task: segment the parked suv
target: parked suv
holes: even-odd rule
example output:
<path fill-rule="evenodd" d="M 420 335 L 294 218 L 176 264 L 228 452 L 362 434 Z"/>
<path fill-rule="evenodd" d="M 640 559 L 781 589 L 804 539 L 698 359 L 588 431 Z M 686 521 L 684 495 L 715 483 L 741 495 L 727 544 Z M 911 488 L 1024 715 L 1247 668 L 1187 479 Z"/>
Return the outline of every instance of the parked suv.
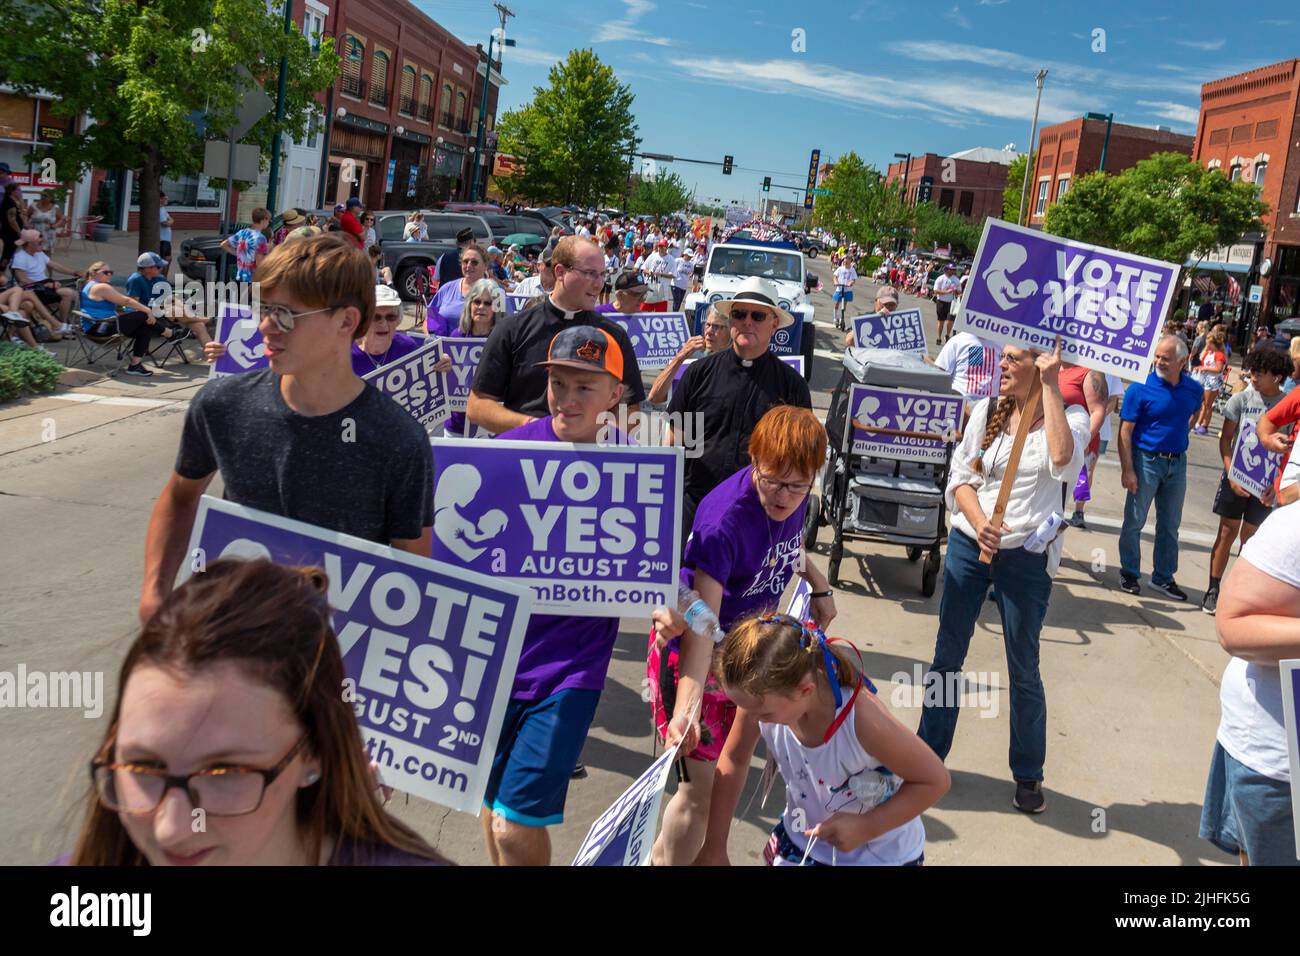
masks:
<path fill-rule="evenodd" d="M 395 286 L 404 301 L 419 301 L 429 290 L 428 267 L 435 264 L 440 255 L 449 251 L 455 253 L 457 232 L 470 227 L 477 242 L 486 247 L 492 240 L 493 232 L 482 216 L 457 213 L 426 212 L 425 221 L 428 232 L 428 240 L 423 242 L 407 242 L 403 240 L 403 233 L 409 212 L 381 210 L 376 212 L 376 227 L 383 253 L 383 263 L 392 270 Z"/>

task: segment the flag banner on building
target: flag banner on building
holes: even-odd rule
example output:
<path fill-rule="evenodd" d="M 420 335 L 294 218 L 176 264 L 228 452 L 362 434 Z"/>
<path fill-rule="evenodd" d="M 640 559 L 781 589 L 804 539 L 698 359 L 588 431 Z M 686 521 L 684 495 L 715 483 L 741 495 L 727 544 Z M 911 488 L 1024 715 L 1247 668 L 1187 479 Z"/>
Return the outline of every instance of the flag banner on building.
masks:
<path fill-rule="evenodd" d="M 363 380 L 373 385 L 380 391 L 393 399 L 414 417 L 429 431 L 444 423 L 449 415 L 446 374 L 433 371 L 441 356 L 441 339 L 434 338 L 418 349 L 363 376 Z"/>
<path fill-rule="evenodd" d="M 852 318 L 855 344 L 859 347 L 888 349 L 916 354 L 923 357 L 928 354 L 924 324 L 920 309 L 907 309 L 888 313 L 863 315 Z"/>
<path fill-rule="evenodd" d="M 685 312 L 639 312 L 631 314 L 610 313 L 605 316 L 618 323 L 628 334 L 640 369 L 650 371 L 665 368 L 690 338 L 690 329 Z"/>
<path fill-rule="evenodd" d="M 1058 335 L 1062 338 L 1062 360 L 1130 381 L 1145 381 L 1151 369 L 1155 348 L 1178 281 L 1179 267 L 1166 262 L 1061 238 L 989 217 L 971 270 L 969 284 L 961 303 L 954 328 L 1001 344 L 1050 352 Z"/>
<path fill-rule="evenodd" d="M 1229 480 L 1247 491 L 1255 498 L 1262 498 L 1266 491 L 1272 487 L 1282 456 L 1268 451 L 1261 445 L 1256 432 L 1256 422 L 1243 417 L 1239 426 L 1229 472 Z"/>
<path fill-rule="evenodd" d="M 258 320 L 253 316 L 250 306 L 234 303 L 222 303 L 219 309 L 215 330 L 214 340 L 225 345 L 226 351 L 214 361 L 208 377 L 213 378 L 269 368 L 269 360 L 264 353 L 264 346 Z"/>
<path fill-rule="evenodd" d="M 205 495 L 200 500 L 183 575 L 197 574 L 219 558 L 268 559 L 280 565 L 321 567 L 329 578 L 328 601 L 347 680 L 339 692 L 356 713 L 363 744 L 386 784 L 451 808 L 477 816 L 485 791 L 531 609 L 529 589 L 452 564 L 447 564 Z"/>
<path fill-rule="evenodd" d="M 432 557 L 473 571 L 532 587 L 536 613 L 604 617 L 625 615 L 648 618 L 655 607 L 676 606 L 684 448 L 441 438 L 433 440 L 435 499 Z"/>
<path fill-rule="evenodd" d="M 849 405 L 853 427 L 851 454 L 877 456 L 896 460 L 943 462 L 947 460 L 947 443 L 954 441 L 962 420 L 963 400 L 962 396 L 945 396 L 918 390 L 852 384 Z M 881 429 L 885 432 L 866 432 L 861 428 Z"/>

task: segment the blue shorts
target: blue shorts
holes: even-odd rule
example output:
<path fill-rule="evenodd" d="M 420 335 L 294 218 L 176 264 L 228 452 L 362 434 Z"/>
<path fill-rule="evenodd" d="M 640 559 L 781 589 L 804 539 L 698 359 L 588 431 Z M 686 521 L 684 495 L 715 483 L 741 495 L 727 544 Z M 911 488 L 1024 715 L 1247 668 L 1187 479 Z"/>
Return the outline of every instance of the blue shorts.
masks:
<path fill-rule="evenodd" d="M 854 297 L 852 289 L 841 289 L 837 286 L 832 295 L 833 301 L 837 302 L 842 300 L 846 302 L 852 302 Z"/>
<path fill-rule="evenodd" d="M 509 700 L 501 735 L 484 796 L 484 806 L 511 822 L 525 826 L 542 827 L 561 823 L 569 782 L 581 753 L 600 695 L 599 690 L 569 689 L 539 700 Z"/>
<path fill-rule="evenodd" d="M 1209 772 L 1199 832 L 1200 836 L 1231 855 L 1245 852 L 1251 865 L 1298 865 L 1294 832 L 1290 784 L 1258 773 L 1236 760 L 1216 741 Z"/>

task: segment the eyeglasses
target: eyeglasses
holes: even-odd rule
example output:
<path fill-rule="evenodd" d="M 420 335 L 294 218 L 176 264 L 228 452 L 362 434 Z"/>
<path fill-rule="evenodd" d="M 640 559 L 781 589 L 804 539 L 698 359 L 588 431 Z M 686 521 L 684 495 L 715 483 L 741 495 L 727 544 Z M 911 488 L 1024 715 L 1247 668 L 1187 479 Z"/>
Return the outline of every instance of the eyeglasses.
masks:
<path fill-rule="evenodd" d="M 601 270 L 580 269 L 576 267 L 567 267 L 569 272 L 575 273 L 584 277 L 589 281 L 603 280 L 604 274 Z"/>
<path fill-rule="evenodd" d="M 184 775 L 171 775 L 165 769 L 130 763 L 119 763 L 97 760 L 91 763 L 92 782 L 101 804 L 112 811 L 134 815 L 150 814 L 158 808 L 168 790 L 178 787 L 186 792 L 192 807 L 213 816 L 228 817 L 250 814 L 259 809 L 266 790 L 289 765 L 308 741 L 305 733 L 285 756 L 269 769 L 239 766 L 215 767 Z"/>
<path fill-rule="evenodd" d="M 706 322 L 703 327 L 705 332 L 713 332 L 718 333 L 728 331 L 728 326 L 714 322 Z"/>
<path fill-rule="evenodd" d="M 484 306 L 489 308 L 493 308 L 495 304 L 494 300 L 490 299 L 485 300 L 481 299 L 479 300 L 472 300 L 472 305 L 479 306 Z"/>
<path fill-rule="evenodd" d="M 259 324 L 263 321 L 270 321 L 282 332 L 287 334 L 293 331 L 297 319 L 306 316 L 336 310 L 334 306 L 296 313 L 284 306 L 278 305 L 271 305 L 267 306 L 260 306 L 257 313 Z"/>
<path fill-rule="evenodd" d="M 776 481 L 756 472 L 758 483 L 766 490 L 770 492 L 783 491 L 796 496 L 803 496 L 810 493 L 814 482 L 810 481 L 806 483 L 796 484 Z"/>
<path fill-rule="evenodd" d="M 401 319 L 400 315 L 396 315 L 376 312 L 372 318 L 372 322 L 381 322 L 398 323 Z"/>
<path fill-rule="evenodd" d="M 732 308 L 730 312 L 730 319 L 734 321 L 742 321 L 749 320 L 757 323 L 761 323 L 772 317 L 774 314 L 761 309 L 757 310 L 739 309 Z"/>
<path fill-rule="evenodd" d="M 466 267 L 476 265 L 482 265 L 484 260 L 474 257 L 461 260 L 462 267 Z"/>

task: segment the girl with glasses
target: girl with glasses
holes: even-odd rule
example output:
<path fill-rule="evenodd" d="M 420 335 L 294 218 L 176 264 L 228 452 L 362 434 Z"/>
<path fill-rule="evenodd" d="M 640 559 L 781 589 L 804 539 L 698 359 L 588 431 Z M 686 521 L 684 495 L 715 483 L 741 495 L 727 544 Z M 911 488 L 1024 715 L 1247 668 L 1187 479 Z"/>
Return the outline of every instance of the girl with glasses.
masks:
<path fill-rule="evenodd" d="M 429 335 L 447 336 L 460 320 L 470 288 L 487 275 L 487 255 L 484 249 L 475 243 L 470 243 L 461 247 L 459 253 L 462 276 L 458 279 L 441 284 L 428 307 L 426 327 Z"/>
<path fill-rule="evenodd" d="M 682 560 L 681 583 L 698 593 L 716 616 L 723 634 L 745 616 L 774 609 L 795 573 L 807 580 L 812 592 L 811 612 L 820 628 L 827 629 L 837 612 L 826 577 L 808 561 L 803 550 L 803 526 L 808 494 L 825 458 L 827 433 L 810 408 L 778 404 L 760 419 L 748 442 L 751 462 L 700 500 Z M 668 747 L 682 740 L 683 767 L 677 791 L 668 805 L 652 857 L 654 865 L 690 865 L 704 846 L 716 763 L 736 715 L 736 707 L 711 670 L 714 648 L 712 641 L 689 630 L 683 617 L 675 608 L 654 610 L 647 673 L 656 727 Z"/>
<path fill-rule="evenodd" d="M 89 768 L 93 785 L 70 864 L 103 866 L 180 865 L 408 865 L 445 862 L 410 828 L 387 813 L 365 753 L 353 709 L 340 691 L 345 676 L 327 600 L 328 580 L 320 568 L 286 568 L 267 561 L 218 560 L 172 593 L 143 627 L 121 666 L 116 708 Z"/>

